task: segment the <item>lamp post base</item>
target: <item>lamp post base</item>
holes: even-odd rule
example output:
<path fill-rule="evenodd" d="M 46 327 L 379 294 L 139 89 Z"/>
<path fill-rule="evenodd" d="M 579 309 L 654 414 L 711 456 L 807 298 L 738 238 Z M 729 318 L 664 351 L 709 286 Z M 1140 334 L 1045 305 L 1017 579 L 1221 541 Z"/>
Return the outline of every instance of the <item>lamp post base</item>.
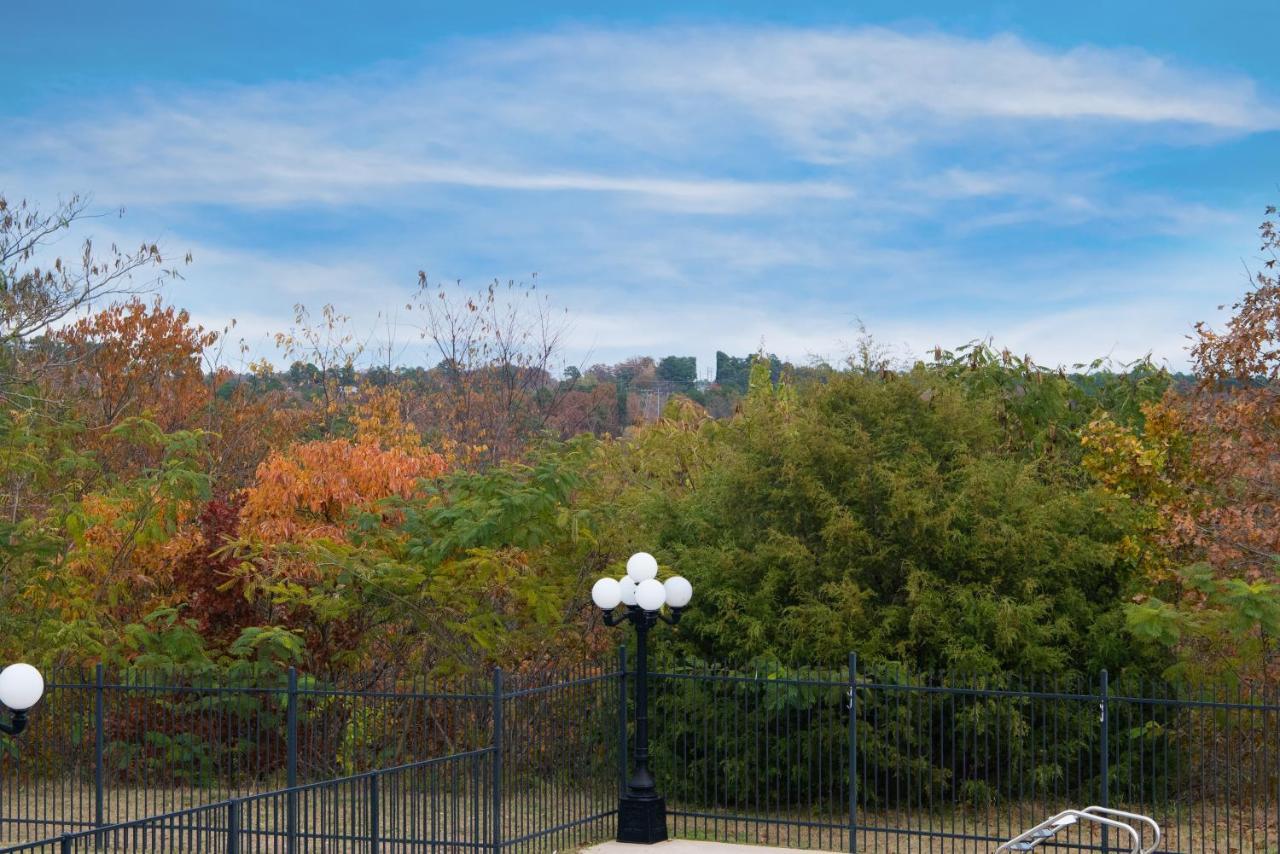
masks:
<path fill-rule="evenodd" d="M 618 830 L 617 841 L 625 843 L 650 844 L 664 841 L 668 839 L 666 820 L 665 800 L 660 797 L 638 798 L 624 795 L 619 802 Z"/>

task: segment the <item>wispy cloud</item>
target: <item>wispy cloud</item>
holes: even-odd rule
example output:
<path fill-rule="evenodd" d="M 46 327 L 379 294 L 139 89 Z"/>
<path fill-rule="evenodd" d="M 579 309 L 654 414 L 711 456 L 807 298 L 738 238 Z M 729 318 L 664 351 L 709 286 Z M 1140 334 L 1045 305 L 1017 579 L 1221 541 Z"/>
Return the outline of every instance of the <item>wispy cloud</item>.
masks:
<path fill-rule="evenodd" d="M 1004 35 L 979 40 L 929 32 L 913 34 L 874 28 L 841 31 L 751 30 L 695 30 L 628 33 L 581 32 L 547 36 L 491 53 L 473 69 L 493 60 L 511 74 L 531 75 L 534 85 L 569 92 L 583 128 L 610 132 L 589 108 L 620 94 L 631 104 L 624 127 L 656 127 L 666 117 L 680 117 L 679 126 L 723 134 L 715 128 L 727 111 L 739 110 L 747 123 L 773 135 L 799 156 L 823 162 L 897 153 L 906 145 L 942 142 L 958 132 L 992 139 L 995 121 L 1055 125 L 1092 121 L 1090 135 L 1137 126 L 1180 126 L 1183 131 L 1246 132 L 1277 127 L 1280 111 L 1260 96 L 1253 81 L 1186 69 L 1142 52 L 1084 47 L 1062 52 Z"/>
<path fill-rule="evenodd" d="M 7 134 L 11 170 L 37 166 L 141 200 L 256 205 L 314 204 L 369 200 L 437 185 L 520 191 L 611 193 L 682 210 L 733 212 L 797 200 L 849 198 L 863 184 L 884 184 L 865 170 L 912 149 L 946 146 L 963 160 L 984 162 L 983 151 L 954 152 L 961 142 L 1027 154 L 1051 138 L 1060 150 L 1119 134 L 1150 133 L 1172 142 L 1244 133 L 1280 126 L 1280 112 L 1248 79 L 1197 72 L 1139 52 L 1082 48 L 1058 52 L 1008 36 L 974 39 L 871 28 L 841 31 L 770 29 L 577 31 L 496 41 L 459 43 L 415 62 L 348 77 L 141 96 L 106 108 L 65 105 L 69 112 Z M 806 174 L 802 177 L 775 178 L 779 164 Z M 988 174 L 985 185 L 1013 180 Z"/>
<path fill-rule="evenodd" d="M 1201 198 L 1181 198 L 1175 188 L 1130 185 L 1123 179 L 1149 146 L 1194 149 L 1280 129 L 1280 104 L 1248 77 L 1210 71 L 1131 49 L 1055 48 L 1007 35 L 971 39 L 929 30 L 705 28 L 579 29 L 441 44 L 419 57 L 344 76 L 250 85 L 163 86 L 98 102 L 52 101 L 34 115 L 0 120 L 0 189 L 46 197 L 71 190 L 91 190 L 107 205 L 126 204 L 147 223 L 165 222 L 178 249 L 194 245 L 197 262 L 183 296 L 212 324 L 218 315 L 248 317 L 256 335 L 287 326 L 291 303 L 354 300 L 365 314 L 394 302 L 418 270 L 479 280 L 537 270 L 581 310 L 575 346 L 613 355 L 650 349 L 754 349 L 761 341 L 791 356 L 831 351 L 861 316 L 915 347 L 1001 332 L 1064 357 L 1071 347 L 1130 341 L 1140 328 L 1123 317 L 1146 293 L 1167 294 L 1132 256 L 1116 263 L 1118 238 L 1194 237 L 1206 245 L 1239 222 Z M 1089 327 L 1091 338 L 1051 331 L 1036 316 Z M 1089 292 L 1104 293 L 1094 308 L 1071 303 Z M 1062 298 L 1042 301 L 1033 282 Z"/>

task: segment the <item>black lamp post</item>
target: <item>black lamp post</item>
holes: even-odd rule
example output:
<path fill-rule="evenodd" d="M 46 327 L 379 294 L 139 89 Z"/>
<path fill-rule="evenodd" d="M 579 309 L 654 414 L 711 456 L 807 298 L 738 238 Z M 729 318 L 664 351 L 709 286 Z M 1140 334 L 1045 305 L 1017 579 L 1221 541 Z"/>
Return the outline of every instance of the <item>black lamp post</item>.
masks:
<path fill-rule="evenodd" d="M 8 723 L 0 722 L 0 733 L 11 736 L 16 736 L 25 730 L 27 723 L 27 712 L 42 696 L 44 688 L 43 678 L 37 669 L 26 663 L 17 663 L 0 670 L 0 709 L 10 712 L 10 719 Z"/>
<path fill-rule="evenodd" d="M 605 578 L 598 580 L 592 590 L 593 601 L 602 610 L 605 624 L 614 626 L 629 622 L 635 627 L 637 639 L 636 675 L 636 732 L 633 761 L 635 766 L 619 803 L 618 842 L 653 844 L 667 839 L 665 801 L 657 792 L 654 778 L 648 766 L 649 754 L 647 706 L 647 639 L 649 631 L 661 620 L 674 626 L 692 597 L 692 587 L 686 579 L 677 575 L 664 582 L 656 581 L 658 564 L 650 554 L 642 552 L 632 556 L 627 562 L 627 574 L 620 580 Z M 627 610 L 619 615 L 614 609 L 621 603 Z M 670 609 L 669 615 L 662 612 L 664 604 Z"/>

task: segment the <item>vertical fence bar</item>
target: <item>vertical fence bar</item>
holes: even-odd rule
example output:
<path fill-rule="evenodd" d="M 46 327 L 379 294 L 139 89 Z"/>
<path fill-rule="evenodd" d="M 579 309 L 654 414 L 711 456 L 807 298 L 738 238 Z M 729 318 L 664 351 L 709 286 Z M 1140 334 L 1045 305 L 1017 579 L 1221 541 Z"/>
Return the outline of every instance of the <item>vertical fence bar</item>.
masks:
<path fill-rule="evenodd" d="M 379 774 L 375 772 L 369 778 L 368 819 L 367 819 L 370 841 L 369 854 L 380 854 L 380 830 L 379 821 L 380 817 Z"/>
<path fill-rule="evenodd" d="M 618 738 L 619 798 L 626 793 L 627 767 L 627 686 L 626 682 L 627 668 L 627 649 L 624 643 L 618 647 L 619 675 L 618 704 Z"/>
<path fill-rule="evenodd" d="M 1110 719 L 1109 708 L 1109 677 L 1107 669 L 1103 668 L 1100 675 L 1100 718 L 1101 730 L 1100 747 L 1101 755 L 1100 759 L 1101 777 L 1101 804 L 1104 808 L 1110 806 L 1109 799 L 1109 723 Z M 1104 825 L 1102 832 L 1102 851 L 1109 852 L 1109 837 Z"/>
<path fill-rule="evenodd" d="M 227 854 L 239 854 L 241 806 L 239 799 L 234 799 L 227 802 L 227 836 L 225 850 Z"/>
<path fill-rule="evenodd" d="M 503 845 L 502 840 L 503 762 L 504 729 L 503 710 L 503 673 L 501 668 L 495 668 L 493 676 L 492 723 L 493 730 L 491 742 L 492 753 L 491 766 L 491 793 L 492 849 L 495 854 L 500 854 Z"/>
<path fill-rule="evenodd" d="M 104 667 L 102 663 L 97 663 L 95 670 L 95 698 L 94 713 L 95 717 L 94 752 L 94 819 L 95 827 L 102 827 L 105 822 L 105 684 Z M 95 846 L 99 849 L 103 848 L 101 835 L 95 835 Z"/>
<path fill-rule="evenodd" d="M 483 823 L 481 819 L 482 805 L 482 791 L 483 755 L 479 753 L 474 753 L 470 762 L 472 779 L 471 793 L 472 813 L 472 828 L 471 833 L 474 847 L 479 850 L 483 843 L 482 831 Z"/>
<path fill-rule="evenodd" d="M 296 788 L 297 780 L 298 734 L 297 728 L 298 684 L 296 668 L 290 667 L 288 671 L 287 706 L 287 746 L 287 788 Z"/>
<path fill-rule="evenodd" d="M 851 852 L 857 853 L 857 706 L 856 699 L 857 677 L 857 652 L 850 652 L 848 661 L 849 689 L 848 757 L 849 777 L 849 802 L 850 816 L 849 827 L 850 839 L 849 843 Z"/>
<path fill-rule="evenodd" d="M 298 748 L 297 714 L 298 708 L 298 685 L 296 668 L 290 667 L 288 673 L 286 724 L 286 787 L 290 790 L 286 797 L 286 854 L 295 854 L 297 844 L 298 822 L 297 766 Z"/>
<path fill-rule="evenodd" d="M 1267 741 L 1274 750 L 1272 756 L 1275 766 L 1275 823 L 1278 847 L 1280 847 L 1280 687 L 1272 693 L 1271 702 L 1272 706 L 1270 710 L 1275 719 L 1274 726 L 1275 739 Z M 1274 826 L 1267 819 L 1267 803 L 1270 799 L 1272 793 L 1268 792 L 1264 801 L 1264 827 Z M 1267 704 L 1265 683 L 1261 690 L 1263 695 L 1262 702 Z M 1266 716 L 1264 712 L 1262 725 L 1264 733 L 1267 731 Z"/>

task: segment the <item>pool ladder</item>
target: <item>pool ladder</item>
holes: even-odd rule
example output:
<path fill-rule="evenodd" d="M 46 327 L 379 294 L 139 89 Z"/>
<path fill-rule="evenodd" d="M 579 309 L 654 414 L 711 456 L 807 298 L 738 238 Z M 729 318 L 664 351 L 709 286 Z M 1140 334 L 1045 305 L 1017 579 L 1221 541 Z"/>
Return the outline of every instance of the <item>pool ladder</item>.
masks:
<path fill-rule="evenodd" d="M 1057 814 L 1006 842 L 996 849 L 996 853 L 1030 851 L 1042 843 L 1054 837 L 1059 831 L 1083 821 L 1087 821 L 1104 826 L 1104 834 L 1107 828 L 1115 828 L 1127 833 L 1132 843 L 1131 854 L 1150 854 L 1158 848 L 1161 837 L 1160 829 L 1156 822 L 1148 816 L 1096 806 L 1089 806 L 1081 810 L 1069 809 Z M 1142 848 L 1142 824 L 1150 828 L 1154 836 L 1149 848 Z"/>

